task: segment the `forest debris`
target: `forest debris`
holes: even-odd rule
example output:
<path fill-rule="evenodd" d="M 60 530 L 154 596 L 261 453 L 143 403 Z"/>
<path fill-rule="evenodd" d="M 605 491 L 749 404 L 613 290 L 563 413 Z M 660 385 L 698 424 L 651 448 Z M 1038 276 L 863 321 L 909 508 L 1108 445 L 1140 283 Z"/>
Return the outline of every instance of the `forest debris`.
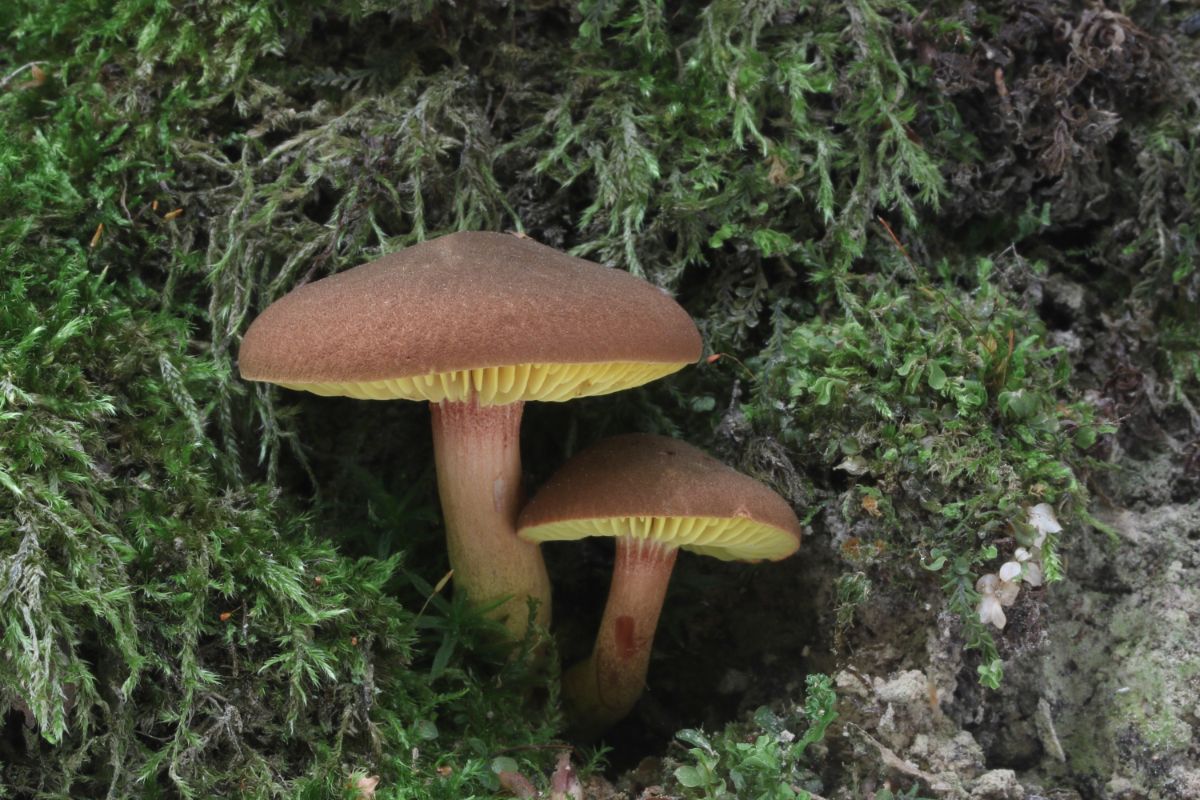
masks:
<path fill-rule="evenodd" d="M 853 723 L 846 723 L 846 730 L 851 736 L 868 745 L 877 752 L 883 766 L 907 777 L 919 781 L 930 790 L 941 796 L 951 796 L 959 793 L 959 787 L 947 783 L 941 776 L 931 774 L 921 769 L 911 762 L 901 758 L 891 749 L 873 737 L 861 727 Z"/>
<path fill-rule="evenodd" d="M 498 776 L 501 787 L 514 796 L 523 800 L 537 797 L 537 792 L 532 782 L 521 773 L 513 771 L 500 771 Z"/>
<path fill-rule="evenodd" d="M 45 83 L 46 73 L 40 66 L 49 62 L 35 61 L 20 66 L 7 75 L 0 79 L 0 90 L 4 89 L 26 70 L 30 72 L 31 78 L 14 86 L 15 90 L 20 91 L 41 86 Z"/>
<path fill-rule="evenodd" d="M 987 772 L 975 782 L 970 795 L 973 800 L 1023 800 L 1025 793 L 1014 772 L 1008 769 L 1000 769 Z"/>
<path fill-rule="evenodd" d="M 1047 753 L 1061 763 L 1066 763 L 1066 757 L 1054 725 L 1049 704 L 1045 698 L 1041 697 L 1038 701 L 1037 711 L 1035 717 L 1035 725 L 1041 742 Z"/>
<path fill-rule="evenodd" d="M 357 791 L 359 797 L 367 800 L 374 798 L 376 789 L 382 779 L 377 775 L 375 776 L 365 776 L 358 779 L 353 785 Z"/>
<path fill-rule="evenodd" d="M 569 751 L 565 751 L 559 754 L 555 771 L 552 776 L 550 790 L 550 800 L 582 800 L 583 796 L 582 786 L 572 765 Z"/>

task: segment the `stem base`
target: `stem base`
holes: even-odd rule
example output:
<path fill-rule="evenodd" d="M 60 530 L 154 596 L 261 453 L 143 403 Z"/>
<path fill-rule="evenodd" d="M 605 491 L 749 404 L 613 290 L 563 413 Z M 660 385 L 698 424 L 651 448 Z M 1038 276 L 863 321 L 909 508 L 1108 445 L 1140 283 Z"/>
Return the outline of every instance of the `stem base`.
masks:
<path fill-rule="evenodd" d="M 612 582 L 604 614 L 591 656 L 568 670 L 563 677 L 563 694 L 575 732 L 585 740 L 597 737 L 632 710 L 643 691 L 653 640 L 665 595 L 678 550 L 650 540 L 618 538 Z"/>

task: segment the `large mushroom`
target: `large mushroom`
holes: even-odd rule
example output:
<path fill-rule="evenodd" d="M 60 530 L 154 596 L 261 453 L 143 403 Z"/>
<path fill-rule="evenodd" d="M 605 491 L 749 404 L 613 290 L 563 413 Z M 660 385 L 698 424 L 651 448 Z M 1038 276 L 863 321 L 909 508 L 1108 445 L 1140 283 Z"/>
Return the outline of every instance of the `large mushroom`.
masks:
<path fill-rule="evenodd" d="M 616 538 L 616 556 L 608 599 L 591 656 L 564 673 L 563 693 L 574 728 L 583 738 L 597 735 L 631 712 L 644 687 L 652 642 L 673 566 L 680 548 L 725 560 L 778 560 L 794 553 L 800 544 L 801 526 L 791 506 L 771 489 L 690 445 L 667 437 L 645 434 L 631 434 L 606 439 L 574 456 L 541 488 L 523 510 L 518 522 L 519 536 L 531 542 L 574 540 L 589 536 L 607 536 Z"/>
<path fill-rule="evenodd" d="M 238 359 L 242 377 L 320 394 L 379 400 L 404 399 L 430 401 L 437 473 L 454 583 L 477 605 L 499 604 L 494 614 L 519 638 L 528 624 L 527 597 L 538 601 L 538 624 L 549 624 L 550 585 L 539 549 L 514 535 L 521 480 L 519 429 L 525 400 L 559 401 L 613 392 L 647 383 L 699 360 L 701 337 L 687 313 L 664 292 L 633 275 L 562 253 L 525 237 L 485 232 L 461 232 L 426 242 L 298 288 L 269 306 L 248 328 Z"/>

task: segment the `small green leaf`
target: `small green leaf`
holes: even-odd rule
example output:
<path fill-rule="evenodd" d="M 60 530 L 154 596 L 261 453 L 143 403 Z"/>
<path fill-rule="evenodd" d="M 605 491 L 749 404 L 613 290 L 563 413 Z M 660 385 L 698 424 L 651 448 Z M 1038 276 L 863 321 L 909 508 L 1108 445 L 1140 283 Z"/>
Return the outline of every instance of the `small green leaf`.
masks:
<path fill-rule="evenodd" d="M 1089 427 L 1084 427 L 1077 430 L 1074 436 L 1074 444 L 1080 449 L 1090 449 L 1096 442 L 1098 437 L 1095 428 Z"/>
<path fill-rule="evenodd" d="M 945 565 L 947 558 L 943 555 L 939 555 L 933 561 L 926 563 L 922 563 L 923 568 L 929 571 L 938 571 Z"/>
<path fill-rule="evenodd" d="M 732 224 L 724 224 L 709 238 L 708 247 L 715 249 L 720 248 L 726 241 L 737 233 L 737 229 Z"/>
<path fill-rule="evenodd" d="M 936 391 L 941 391 L 946 384 L 947 378 L 941 366 L 936 361 L 930 363 L 927 378 L 930 387 Z"/>
<path fill-rule="evenodd" d="M 911 354 L 907 359 L 897 370 L 898 374 L 902 376 L 907 376 L 915 365 L 925 356 L 924 350 Z"/>
<path fill-rule="evenodd" d="M 674 773 L 676 780 L 683 786 L 689 788 L 695 788 L 704 785 L 705 781 L 703 774 L 696 767 L 684 765 L 676 769 Z"/>
<path fill-rule="evenodd" d="M 998 689 L 1003 677 L 1003 663 L 998 657 L 986 664 L 981 664 L 977 669 L 980 679 L 980 684 L 988 688 L 994 689 Z"/>
<path fill-rule="evenodd" d="M 712 745 L 708 738 L 699 730 L 690 728 L 681 730 L 676 733 L 676 738 L 686 743 L 699 748 L 708 753 L 713 754 L 714 750 Z"/>
<path fill-rule="evenodd" d="M 456 647 L 457 639 L 455 635 L 449 634 L 444 637 L 440 646 L 435 656 L 430 669 L 430 679 L 435 680 L 441 676 L 444 672 Z"/>

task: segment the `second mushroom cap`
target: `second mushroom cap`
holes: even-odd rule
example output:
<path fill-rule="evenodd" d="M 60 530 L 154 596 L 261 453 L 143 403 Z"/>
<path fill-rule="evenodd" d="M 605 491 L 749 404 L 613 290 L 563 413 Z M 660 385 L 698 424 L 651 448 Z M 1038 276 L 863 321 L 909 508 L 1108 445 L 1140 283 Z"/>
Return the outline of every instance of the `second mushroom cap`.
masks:
<path fill-rule="evenodd" d="M 778 560 L 792 554 L 800 544 L 801 526 L 789 504 L 768 487 L 730 468 L 695 447 L 662 436 L 631 434 L 602 441 L 572 458 L 525 507 L 518 521 L 519 535 L 531 542 L 578 539 L 592 534 L 616 538 L 616 556 L 608 599 L 591 655 L 563 673 L 563 694 L 574 729 L 583 738 L 598 735 L 630 712 L 642 693 L 656 627 L 678 550 L 686 549 L 725 560 Z"/>
<path fill-rule="evenodd" d="M 676 439 L 648 434 L 628 434 L 607 439 L 576 455 L 545 484 L 523 510 L 518 523 L 520 536 L 529 541 L 575 540 L 589 536 L 629 536 L 646 539 L 725 560 L 777 560 L 789 556 L 800 546 L 801 526 L 791 506 L 767 486 L 731 468 L 701 450 Z"/>

